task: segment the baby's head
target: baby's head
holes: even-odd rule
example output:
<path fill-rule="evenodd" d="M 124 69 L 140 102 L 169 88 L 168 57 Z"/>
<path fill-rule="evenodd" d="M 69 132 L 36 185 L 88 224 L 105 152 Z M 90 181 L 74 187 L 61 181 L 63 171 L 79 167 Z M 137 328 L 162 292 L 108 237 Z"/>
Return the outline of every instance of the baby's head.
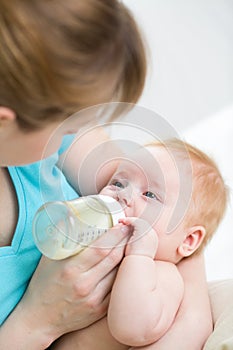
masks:
<path fill-rule="evenodd" d="M 184 257 L 188 257 L 194 253 L 201 251 L 216 230 L 226 208 L 227 198 L 227 190 L 221 175 L 215 163 L 206 154 L 194 147 L 177 139 L 173 139 L 162 142 L 155 142 L 143 147 L 133 155 L 122 161 L 106 188 L 101 191 L 102 194 L 109 195 L 115 198 L 123 205 L 126 216 L 139 217 L 147 221 L 157 233 L 159 240 L 159 244 L 156 257 L 161 260 L 166 260 L 176 263 Z"/>
<path fill-rule="evenodd" d="M 113 0 L 104 1 L 98 0 L 86 0 L 82 1 L 70 0 L 35 0 L 31 1 L 23 0 L 2 0 L 0 4 L 0 106 L 8 107 L 15 112 L 19 125 L 26 130 L 32 130 L 40 128 L 54 121 L 63 120 L 72 114 L 86 107 L 111 101 L 136 102 L 141 93 L 144 84 L 146 65 L 143 43 L 136 24 L 132 16 L 121 1 Z"/>
<path fill-rule="evenodd" d="M 216 231 L 224 215 L 227 206 L 228 190 L 219 169 L 213 159 L 199 149 L 190 144 L 177 139 L 171 139 L 160 143 L 156 143 L 148 145 L 150 149 L 154 147 L 162 147 L 170 154 L 177 166 L 180 179 L 180 189 L 179 191 L 181 196 L 186 192 L 184 201 L 187 205 L 183 218 L 183 223 L 181 226 L 186 232 L 190 232 L 189 240 L 187 240 L 187 247 L 191 250 L 184 252 L 186 256 L 196 253 L 201 252 Z M 188 196 L 190 200 L 187 202 Z"/>

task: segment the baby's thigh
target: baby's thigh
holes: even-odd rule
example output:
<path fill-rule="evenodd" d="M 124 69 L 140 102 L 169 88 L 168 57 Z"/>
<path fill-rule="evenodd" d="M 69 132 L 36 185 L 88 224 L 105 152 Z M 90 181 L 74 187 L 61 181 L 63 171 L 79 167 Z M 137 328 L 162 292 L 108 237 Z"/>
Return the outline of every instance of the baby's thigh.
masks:
<path fill-rule="evenodd" d="M 54 350 L 110 350 L 108 349 L 115 350 L 128 350 L 129 346 L 124 345 L 120 343 L 114 339 L 109 331 L 107 323 L 107 319 L 106 317 L 81 330 L 66 334 L 57 340 L 49 349 Z"/>

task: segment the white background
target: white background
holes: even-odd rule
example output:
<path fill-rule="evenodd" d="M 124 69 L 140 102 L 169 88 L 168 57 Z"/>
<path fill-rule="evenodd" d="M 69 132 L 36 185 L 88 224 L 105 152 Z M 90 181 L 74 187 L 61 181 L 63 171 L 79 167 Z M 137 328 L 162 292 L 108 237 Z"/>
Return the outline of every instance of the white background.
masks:
<path fill-rule="evenodd" d="M 194 143 L 206 151 L 217 160 L 228 185 L 233 187 L 233 158 L 230 153 L 233 148 L 233 0 L 124 0 L 125 4 L 132 10 L 143 32 L 149 48 L 149 70 L 145 90 L 138 104 L 156 112 L 167 120 L 177 131 L 180 135 L 184 135 L 187 141 Z M 207 277 L 209 280 L 233 277 L 233 209 L 229 206 L 227 214 L 217 233 L 206 252 Z"/>

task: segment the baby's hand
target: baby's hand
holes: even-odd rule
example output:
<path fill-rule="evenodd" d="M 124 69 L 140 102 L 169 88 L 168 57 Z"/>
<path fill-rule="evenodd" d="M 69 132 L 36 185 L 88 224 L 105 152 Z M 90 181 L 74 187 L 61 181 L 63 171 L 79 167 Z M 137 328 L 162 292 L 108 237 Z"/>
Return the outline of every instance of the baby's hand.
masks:
<path fill-rule="evenodd" d="M 139 218 L 133 217 L 125 217 L 127 218 L 120 219 L 118 223 L 132 227 L 132 234 L 127 244 L 125 251 L 125 256 L 132 255 L 141 255 L 150 257 L 154 259 L 157 251 L 158 245 L 158 238 L 157 234 L 153 228 L 144 220 Z"/>

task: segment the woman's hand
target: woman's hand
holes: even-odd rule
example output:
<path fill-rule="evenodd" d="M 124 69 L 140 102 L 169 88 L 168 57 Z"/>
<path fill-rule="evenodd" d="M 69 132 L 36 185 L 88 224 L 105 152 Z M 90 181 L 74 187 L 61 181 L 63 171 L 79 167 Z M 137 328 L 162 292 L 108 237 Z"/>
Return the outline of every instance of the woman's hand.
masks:
<path fill-rule="evenodd" d="M 50 345 L 53 341 L 65 333 L 83 328 L 103 317 L 106 313 L 109 301 L 109 295 L 117 270 L 117 266 L 123 257 L 125 245 L 128 239 L 128 231 L 126 227 L 122 225 L 117 225 L 97 240 L 93 246 L 87 248 L 77 255 L 64 260 L 55 261 L 42 257 L 37 269 L 34 274 L 23 298 L 14 311 L 5 323 L 1 330 L 0 337 L 0 345 L 4 343 L 4 335 L 8 334 L 7 347 L 8 350 L 15 349 L 32 350 L 43 349 Z M 43 345 L 38 343 L 42 343 L 42 339 L 44 339 Z"/>

